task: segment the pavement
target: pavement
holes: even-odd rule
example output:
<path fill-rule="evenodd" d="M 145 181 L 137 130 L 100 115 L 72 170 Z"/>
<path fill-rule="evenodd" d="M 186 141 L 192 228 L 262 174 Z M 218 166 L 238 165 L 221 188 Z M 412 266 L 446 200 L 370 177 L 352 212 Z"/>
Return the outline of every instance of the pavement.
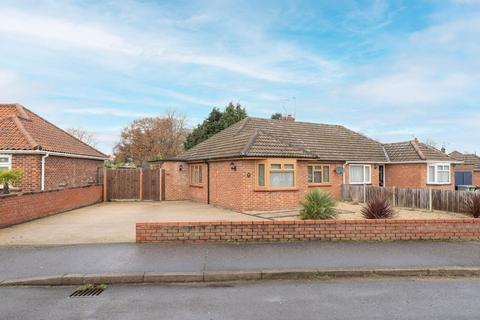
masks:
<path fill-rule="evenodd" d="M 459 267 L 480 267 L 480 242 L 468 241 L 460 242 L 412 241 L 399 242 L 316 242 L 241 244 L 172 244 L 166 245 L 144 244 L 100 244 L 65 246 L 48 246 L 44 247 L 24 246 L 15 247 L 9 246 L 0 247 L 0 279 L 8 279 L 69 274 L 91 274 L 161 272 L 248 271 L 268 269 L 297 269 L 378 268 Z"/>
<path fill-rule="evenodd" d="M 146 319 L 192 320 L 215 319 L 227 320 L 234 319 L 293 320 L 324 319 L 337 320 L 352 319 L 359 320 L 392 319 L 402 320 L 411 319 L 434 319 L 439 320 L 462 319 L 478 319 L 480 315 L 480 305 L 477 300 L 480 295 L 480 279 L 351 279 L 351 280 L 239 282 L 216 284 L 108 286 L 105 291 L 98 296 L 89 298 L 69 298 L 75 287 L 30 287 L 0 288 L 0 318 L 9 320 L 24 319 L 46 320 L 95 319 Z"/>
<path fill-rule="evenodd" d="M 135 222 L 207 221 L 220 221 L 263 220 L 263 219 L 228 210 L 223 209 L 192 201 L 164 201 L 162 202 L 108 202 L 82 208 L 6 228 L 0 230 L 0 245 L 44 245 L 67 244 L 104 243 L 118 243 L 135 242 Z"/>

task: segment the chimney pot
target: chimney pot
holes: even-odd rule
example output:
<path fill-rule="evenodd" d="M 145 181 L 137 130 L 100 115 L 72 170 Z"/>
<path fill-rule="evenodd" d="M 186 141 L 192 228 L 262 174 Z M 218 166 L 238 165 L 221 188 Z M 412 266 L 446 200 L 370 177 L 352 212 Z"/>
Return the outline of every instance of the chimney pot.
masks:
<path fill-rule="evenodd" d="M 295 121 L 295 119 L 292 115 L 288 114 L 286 118 L 286 120 L 291 121 Z"/>

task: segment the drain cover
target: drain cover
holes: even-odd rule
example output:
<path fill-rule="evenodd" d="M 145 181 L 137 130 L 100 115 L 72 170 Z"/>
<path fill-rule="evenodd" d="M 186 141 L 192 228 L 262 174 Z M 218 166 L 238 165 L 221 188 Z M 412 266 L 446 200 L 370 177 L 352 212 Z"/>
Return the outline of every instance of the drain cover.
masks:
<path fill-rule="evenodd" d="M 105 290 L 106 286 L 104 285 L 87 285 L 89 286 L 84 286 L 79 288 L 72 293 L 69 297 L 73 298 L 78 297 L 94 297 L 99 295 Z"/>

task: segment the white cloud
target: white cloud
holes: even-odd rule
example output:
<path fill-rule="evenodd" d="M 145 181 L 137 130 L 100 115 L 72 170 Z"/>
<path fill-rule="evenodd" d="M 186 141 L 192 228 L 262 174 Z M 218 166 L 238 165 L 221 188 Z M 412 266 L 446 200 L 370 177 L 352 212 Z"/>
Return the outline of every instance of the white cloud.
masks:
<path fill-rule="evenodd" d="M 110 108 L 68 108 L 61 111 L 67 113 L 77 114 L 90 115 L 98 115 L 105 116 L 122 117 L 134 118 L 141 117 L 154 117 L 159 115 L 157 114 L 142 112 L 132 111 Z"/>

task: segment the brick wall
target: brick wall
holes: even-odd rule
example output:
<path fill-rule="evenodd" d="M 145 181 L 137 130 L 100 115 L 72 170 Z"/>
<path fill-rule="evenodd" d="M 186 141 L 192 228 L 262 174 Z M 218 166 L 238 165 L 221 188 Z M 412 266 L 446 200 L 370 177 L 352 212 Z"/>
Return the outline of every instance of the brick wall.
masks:
<path fill-rule="evenodd" d="M 98 169 L 103 167 L 105 161 L 101 160 L 82 159 L 66 157 L 48 156 L 45 161 L 45 172 L 46 176 L 45 185 L 45 190 L 69 187 L 75 187 L 96 184 L 97 182 Z"/>
<path fill-rule="evenodd" d="M 16 224 L 58 213 L 88 205 L 102 201 L 103 191 L 102 186 L 89 186 L 77 188 L 73 188 L 40 192 L 41 191 L 20 194 L 0 195 L 0 228 L 7 227 Z"/>
<path fill-rule="evenodd" d="M 19 187 L 24 191 L 33 191 L 41 189 L 41 155 L 33 155 L 14 154 L 12 157 L 12 169 L 19 169 L 23 170 L 23 182 L 15 187 Z"/>
<path fill-rule="evenodd" d="M 167 161 L 162 164 L 161 168 L 165 171 L 165 200 L 182 200 L 189 199 L 188 192 L 188 177 L 188 164 L 184 162 L 173 162 Z"/>
<path fill-rule="evenodd" d="M 474 171 L 473 174 L 473 185 L 478 186 L 480 187 L 480 171 Z"/>
<path fill-rule="evenodd" d="M 136 243 L 159 243 L 182 242 L 190 243 L 203 242 L 259 242 L 325 240 L 331 241 L 350 240 L 373 240 L 377 241 L 400 240 L 480 240 L 480 219 L 465 219 L 455 220 L 329 220 L 317 221 L 313 220 L 305 221 L 300 220 L 292 221 L 254 221 L 232 222 L 181 222 L 159 223 L 136 223 Z"/>
<path fill-rule="evenodd" d="M 45 185 L 45 190 L 68 187 L 72 187 L 89 185 L 97 183 L 97 169 L 103 167 L 103 160 L 80 159 L 67 157 L 48 156 L 45 161 L 45 172 L 46 176 Z M 23 182 L 18 186 L 25 192 L 36 191 L 41 190 L 41 163 L 42 155 L 13 154 L 12 157 L 12 169 L 23 169 Z"/>

